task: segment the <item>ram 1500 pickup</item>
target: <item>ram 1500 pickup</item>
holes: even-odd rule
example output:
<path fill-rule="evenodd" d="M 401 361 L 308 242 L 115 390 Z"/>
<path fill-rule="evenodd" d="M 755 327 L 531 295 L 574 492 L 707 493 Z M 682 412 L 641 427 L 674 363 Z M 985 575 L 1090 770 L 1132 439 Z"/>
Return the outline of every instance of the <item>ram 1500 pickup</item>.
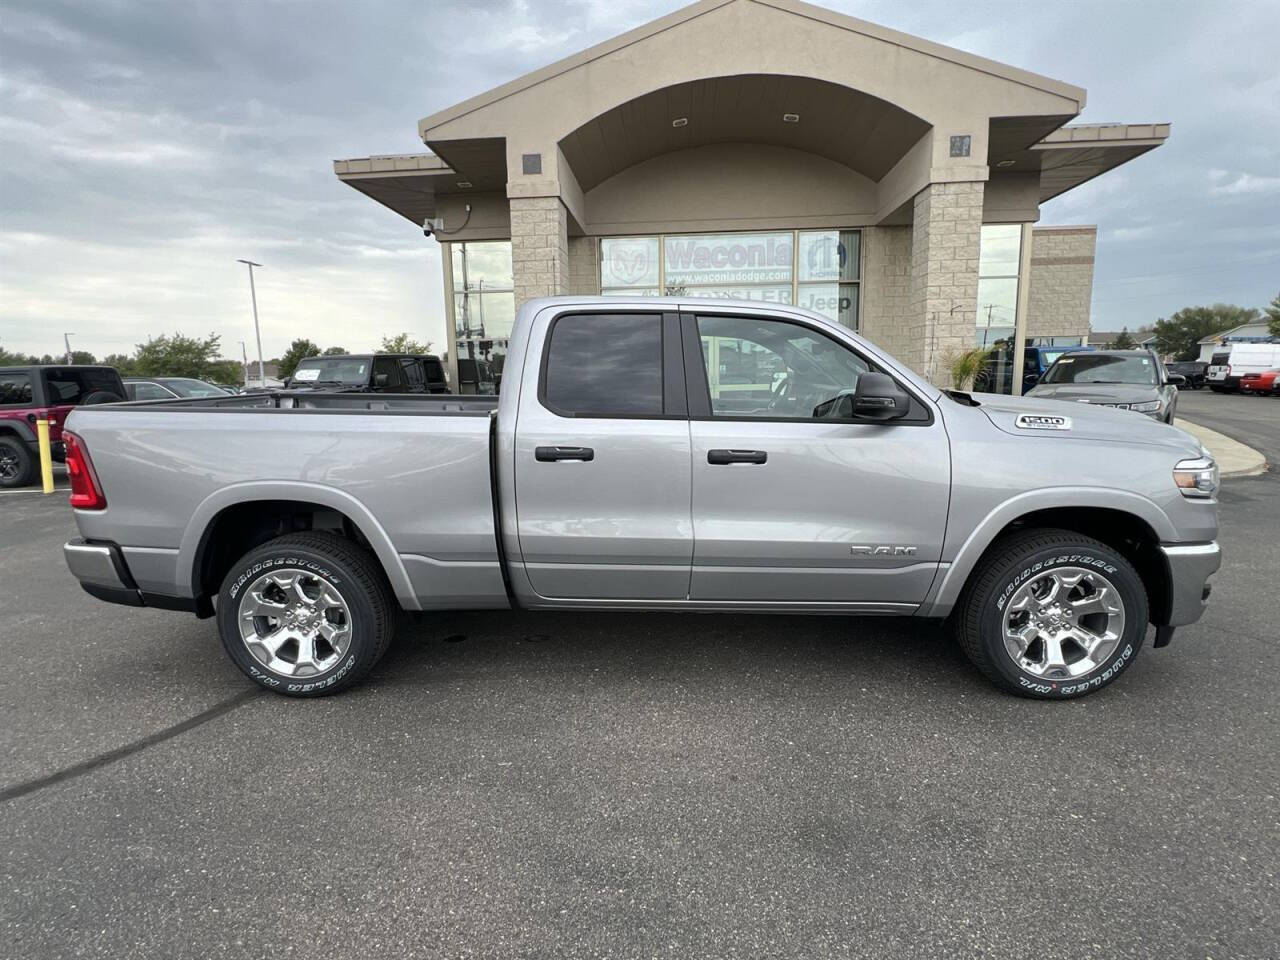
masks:
<path fill-rule="evenodd" d="M 794 307 L 687 299 L 554 298 L 522 305 L 510 340 L 500 397 L 289 393 L 131 403 L 75 410 L 67 426 L 68 464 L 79 537 L 65 545 L 66 561 L 87 592 L 106 601 L 215 615 L 225 651 L 252 680 L 279 693 L 307 696 L 333 692 L 362 678 L 391 641 L 397 612 L 484 608 L 719 611 L 899 615 L 950 620 L 966 654 L 986 677 L 1010 692 L 1041 698 L 1073 698 L 1109 684 L 1132 663 L 1153 624 L 1156 647 L 1201 616 L 1218 563 L 1217 467 L 1195 438 L 1145 417 L 1090 405 L 939 390 L 845 327 Z"/>

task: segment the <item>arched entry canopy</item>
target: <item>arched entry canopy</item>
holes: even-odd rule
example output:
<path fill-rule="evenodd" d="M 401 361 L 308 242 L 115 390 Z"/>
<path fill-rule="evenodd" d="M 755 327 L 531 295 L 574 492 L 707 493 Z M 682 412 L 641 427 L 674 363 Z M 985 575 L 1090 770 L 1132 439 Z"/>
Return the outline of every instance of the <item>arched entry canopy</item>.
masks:
<path fill-rule="evenodd" d="M 703 78 L 655 90 L 608 110 L 585 123 L 560 140 L 558 145 L 582 189 L 587 192 L 628 167 L 665 153 L 722 143 L 763 144 L 803 151 L 835 161 L 873 181 L 879 181 L 929 129 L 928 122 L 882 99 L 819 78 L 753 74 Z"/>

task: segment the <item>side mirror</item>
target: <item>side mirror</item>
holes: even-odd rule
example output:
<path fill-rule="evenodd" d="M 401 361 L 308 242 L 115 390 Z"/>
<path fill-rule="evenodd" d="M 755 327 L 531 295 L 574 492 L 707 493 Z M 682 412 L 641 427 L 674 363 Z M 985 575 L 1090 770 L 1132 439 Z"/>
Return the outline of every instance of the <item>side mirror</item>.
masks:
<path fill-rule="evenodd" d="M 1177 387 L 1186 386 L 1187 380 L 1185 376 L 1178 374 L 1168 374 L 1166 382 L 1170 385 Z"/>
<path fill-rule="evenodd" d="M 389 375 L 385 373 L 374 374 L 374 387 L 385 387 L 389 382 Z"/>
<path fill-rule="evenodd" d="M 853 397 L 853 416 L 857 419 L 877 421 L 887 421 L 905 417 L 909 410 L 910 401 L 908 396 L 889 375 L 880 373 L 864 373 L 858 379 Z"/>

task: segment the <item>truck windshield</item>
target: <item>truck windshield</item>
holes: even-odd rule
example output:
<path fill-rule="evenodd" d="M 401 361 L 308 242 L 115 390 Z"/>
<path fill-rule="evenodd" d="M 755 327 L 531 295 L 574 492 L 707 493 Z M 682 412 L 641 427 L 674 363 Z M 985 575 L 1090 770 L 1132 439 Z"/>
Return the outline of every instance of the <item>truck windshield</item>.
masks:
<path fill-rule="evenodd" d="M 1156 383 L 1156 366 L 1149 356 L 1123 356 L 1099 354 L 1077 354 L 1060 357 L 1045 375 L 1044 383 L 1117 383 L 1151 385 Z"/>
<path fill-rule="evenodd" d="M 369 379 L 370 358 L 362 358 L 339 356 L 331 358 L 308 359 L 300 362 L 293 375 L 293 381 L 303 383 L 323 383 L 366 384 Z"/>

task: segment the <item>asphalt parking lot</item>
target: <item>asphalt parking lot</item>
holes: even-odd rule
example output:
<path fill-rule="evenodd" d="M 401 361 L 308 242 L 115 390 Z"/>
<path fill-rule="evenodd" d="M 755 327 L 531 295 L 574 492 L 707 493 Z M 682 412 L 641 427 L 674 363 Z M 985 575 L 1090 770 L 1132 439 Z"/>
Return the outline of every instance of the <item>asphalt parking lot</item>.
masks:
<path fill-rule="evenodd" d="M 1267 957 L 1280 941 L 1280 696 L 1280 601 L 1280 476 L 1228 481 L 1221 496 L 1225 561 L 1207 617 L 1163 650 L 1146 649 L 1120 682 L 1085 700 L 1051 704 L 1007 697 L 987 685 L 937 626 L 893 620 L 702 615 L 449 614 L 403 623 L 400 641 L 365 685 L 343 696 L 302 703 L 256 692 L 224 657 L 211 624 L 181 614 L 107 606 L 80 592 L 64 568 L 58 546 L 74 529 L 63 495 L 0 497 L 0 623 L 5 669 L 0 673 L 2 940 L 13 957 L 1027 957 Z M 1280 401 L 1186 393 L 1179 413 L 1280 454 Z"/>

